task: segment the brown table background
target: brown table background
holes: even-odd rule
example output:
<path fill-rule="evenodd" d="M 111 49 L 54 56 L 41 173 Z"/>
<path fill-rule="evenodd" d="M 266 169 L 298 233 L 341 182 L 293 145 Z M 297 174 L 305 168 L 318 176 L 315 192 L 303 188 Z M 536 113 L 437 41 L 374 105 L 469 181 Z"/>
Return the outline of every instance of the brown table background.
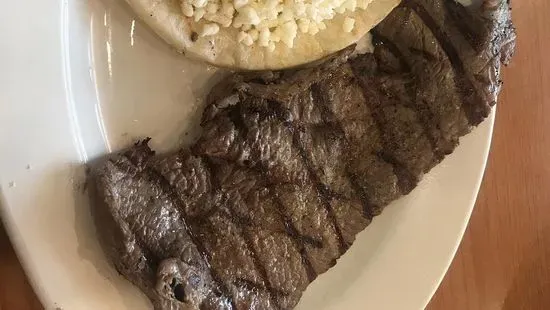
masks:
<path fill-rule="evenodd" d="M 514 0 L 513 5 L 515 22 L 518 29 L 518 49 L 512 65 L 505 72 L 505 86 L 499 104 L 492 148 L 484 180 L 471 221 L 456 257 L 450 269 L 428 308 L 432 310 L 550 310 L 550 0 Z M 0 310 L 33 310 L 41 308 L 25 277 L 4 232 L 0 228 Z"/>

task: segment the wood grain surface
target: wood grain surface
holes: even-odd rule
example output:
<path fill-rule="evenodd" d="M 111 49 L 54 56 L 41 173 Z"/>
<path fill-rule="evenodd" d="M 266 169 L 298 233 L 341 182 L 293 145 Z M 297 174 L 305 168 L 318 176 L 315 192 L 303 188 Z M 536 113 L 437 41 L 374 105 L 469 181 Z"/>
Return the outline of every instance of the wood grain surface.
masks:
<path fill-rule="evenodd" d="M 513 4 L 514 19 L 519 32 L 517 53 L 512 64 L 505 72 L 505 86 L 499 104 L 492 148 L 485 177 L 471 221 L 459 250 L 446 277 L 428 307 L 429 310 L 550 310 L 550 0 L 515 0 Z M 0 310 L 33 310 L 41 308 L 24 275 L 4 232 L 0 228 Z"/>

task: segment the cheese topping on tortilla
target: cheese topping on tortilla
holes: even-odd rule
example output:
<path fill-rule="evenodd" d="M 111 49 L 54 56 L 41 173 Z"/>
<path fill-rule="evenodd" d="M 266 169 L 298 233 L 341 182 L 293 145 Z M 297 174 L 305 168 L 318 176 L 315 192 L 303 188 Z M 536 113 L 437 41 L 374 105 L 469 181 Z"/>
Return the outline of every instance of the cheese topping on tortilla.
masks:
<path fill-rule="evenodd" d="M 239 30 L 237 37 L 238 42 L 247 46 L 254 44 L 267 48 L 271 51 L 275 50 L 275 43 L 281 42 L 290 48 L 294 48 L 294 41 L 299 31 L 304 34 L 315 35 L 321 30 L 326 29 L 325 21 L 334 19 L 335 15 L 346 12 L 354 12 L 358 9 L 366 9 L 373 0 L 181 0 L 181 8 L 184 15 L 191 18 L 196 22 L 202 23 L 201 37 L 217 35 L 221 28 L 233 27 Z M 354 18 L 346 17 L 341 28 L 346 32 L 352 32 L 355 22 Z"/>

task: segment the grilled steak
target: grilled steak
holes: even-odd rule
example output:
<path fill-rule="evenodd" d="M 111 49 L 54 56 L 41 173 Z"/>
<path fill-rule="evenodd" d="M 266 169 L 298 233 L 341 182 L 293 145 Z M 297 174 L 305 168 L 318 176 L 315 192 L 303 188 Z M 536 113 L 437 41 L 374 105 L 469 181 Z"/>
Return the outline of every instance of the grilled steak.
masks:
<path fill-rule="evenodd" d="M 415 188 L 421 177 L 454 150 L 461 137 L 487 117 L 500 89 L 500 68 L 512 55 L 515 37 L 507 1 L 486 1 L 480 8 L 466 9 L 452 0 L 406 0 L 372 31 L 375 48 L 373 53 L 352 57 L 349 48 L 316 67 L 290 71 L 232 75 L 212 90 L 202 122 L 204 133 L 193 146 L 168 156 L 157 157 L 144 141 L 102 163 L 92 171 L 97 197 L 94 214 L 105 251 L 118 271 L 147 294 L 157 309 L 290 309 L 296 305 L 307 286 L 320 274 L 328 270 L 352 244 L 355 238 L 387 204 Z"/>

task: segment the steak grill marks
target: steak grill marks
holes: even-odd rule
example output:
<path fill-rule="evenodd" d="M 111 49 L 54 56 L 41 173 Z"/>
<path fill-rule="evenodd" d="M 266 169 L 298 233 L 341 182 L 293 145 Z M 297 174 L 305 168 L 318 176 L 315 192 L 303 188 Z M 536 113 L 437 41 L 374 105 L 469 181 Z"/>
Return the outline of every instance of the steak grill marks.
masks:
<path fill-rule="evenodd" d="M 301 158 L 305 165 L 311 180 L 321 200 L 321 202 L 327 213 L 328 217 L 335 232 L 339 245 L 339 252 L 343 253 L 347 250 L 348 246 L 343 239 L 342 233 L 340 228 L 336 220 L 335 214 L 330 205 L 331 193 L 330 189 L 327 185 L 323 184 L 313 170 L 311 160 L 307 157 L 307 153 L 304 148 L 298 132 L 303 128 L 289 127 L 289 129 L 293 134 L 293 141 L 295 146 L 298 150 Z"/>
<path fill-rule="evenodd" d="M 323 90 L 320 83 L 315 83 L 311 88 L 313 101 L 320 109 L 323 122 L 328 126 L 330 125 L 334 130 L 336 135 L 338 135 L 344 142 L 344 149 L 349 148 L 350 143 L 346 135 L 341 123 L 323 99 Z M 374 205 L 370 200 L 364 189 L 362 188 L 353 172 L 349 172 L 349 167 L 347 164 L 345 174 L 355 193 L 359 198 L 363 206 L 363 211 L 362 215 L 369 220 L 373 218 L 379 207 Z"/>
<path fill-rule="evenodd" d="M 275 203 L 277 204 L 280 215 L 283 219 L 284 224 L 287 236 L 291 239 L 294 245 L 300 254 L 301 258 L 301 262 L 305 269 L 309 282 L 313 281 L 317 276 L 307 252 L 306 249 L 304 240 L 307 239 L 299 235 L 296 228 L 292 222 L 292 220 L 288 217 L 284 211 L 284 205 L 281 200 L 277 196 L 272 189 L 273 185 L 268 186 L 268 192 Z M 263 177 L 267 178 L 267 175 L 264 174 Z"/>
<path fill-rule="evenodd" d="M 480 29 L 474 28 L 479 25 L 469 13 L 468 15 L 467 9 L 454 0 L 450 1 L 446 0 L 448 1 L 444 1 L 445 8 L 444 12 L 449 15 L 449 16 L 452 21 L 457 27 L 467 41 L 470 45 L 476 52 L 480 52 L 482 45 L 479 39 L 480 35 Z"/>
<path fill-rule="evenodd" d="M 264 285 L 252 282 L 245 279 L 237 278 L 232 284 L 252 290 L 264 290 L 269 294 L 272 304 L 276 308 L 280 307 L 277 301 L 276 297 L 289 295 L 289 293 L 275 289 L 271 284 L 265 267 L 261 262 L 257 253 L 252 245 L 252 242 L 246 229 L 254 229 L 249 219 L 237 219 L 232 210 L 228 207 L 229 219 L 237 223 L 245 229 L 240 229 L 242 238 L 244 239 L 248 251 L 251 255 L 254 266 L 264 281 Z M 279 214 L 284 222 L 286 235 L 292 240 L 302 257 L 302 261 L 310 282 L 314 280 L 317 276 L 313 268 L 305 249 L 305 244 L 309 244 L 315 247 L 322 247 L 322 243 L 309 236 L 303 236 L 298 233 L 291 220 L 284 212 L 284 206 L 280 200 L 271 190 L 273 184 L 267 182 L 266 186 L 271 197 L 278 207 Z M 210 178 L 215 191 L 222 192 L 222 189 L 216 176 L 216 165 L 210 157 L 206 156 L 201 156 L 202 159 L 209 172 Z M 240 103 L 228 113 L 235 126 L 241 129 L 240 132 L 242 136 L 246 136 L 247 128 L 238 111 L 240 107 Z M 211 208 L 206 212 L 195 217 L 192 221 L 201 222 L 205 222 L 219 210 L 222 205 L 218 205 Z M 253 170 L 262 175 L 263 180 L 268 179 L 262 169 L 245 168 Z"/>
<path fill-rule="evenodd" d="M 344 253 L 349 246 L 344 240 L 333 210 L 330 204 L 330 199 L 334 197 L 333 192 L 327 185 L 323 184 L 315 173 L 310 160 L 307 155 L 300 138 L 299 131 L 305 129 L 292 122 L 287 120 L 287 112 L 278 101 L 269 101 L 269 109 L 265 110 L 250 109 L 250 107 L 243 107 L 242 101 L 230 108 L 227 114 L 238 130 L 240 135 L 243 139 L 247 136 L 248 130 L 240 112 L 241 109 L 248 109 L 259 114 L 263 119 L 273 117 L 285 124 L 293 141 L 293 148 L 297 150 L 321 202 L 327 213 L 327 217 L 330 221 L 330 224 L 334 229 L 339 246 L 339 252 Z M 278 206 L 280 214 L 284 222 L 286 229 L 286 233 L 294 243 L 301 256 L 301 260 L 311 283 L 317 276 L 306 251 L 305 243 L 318 248 L 323 246 L 322 242 L 310 236 L 299 234 L 291 219 L 285 214 L 284 205 L 272 190 L 275 184 L 268 184 L 267 187 L 271 197 Z M 265 167 L 258 168 L 264 179 L 268 179 L 264 171 Z M 372 209 L 372 206 L 368 205 L 368 209 Z M 273 289 L 269 291 L 273 294 Z M 326 119 L 323 120 L 326 124 Z"/>
<path fill-rule="evenodd" d="M 333 210 L 330 204 L 331 192 L 329 187 L 321 182 L 319 178 L 315 173 L 310 159 L 308 158 L 307 153 L 300 138 L 299 131 L 304 129 L 302 128 L 296 127 L 289 122 L 288 124 L 288 128 L 293 137 L 293 146 L 297 149 L 304 164 L 308 172 L 310 180 L 314 185 L 322 204 L 326 211 L 331 224 L 335 232 L 339 245 L 339 252 L 343 253 L 347 250 L 348 246 L 344 240 Z"/>
<path fill-rule="evenodd" d="M 247 247 L 248 252 L 251 253 L 254 266 L 264 281 L 264 285 L 259 284 L 242 278 L 238 278 L 232 283 L 240 287 L 244 287 L 249 290 L 264 290 L 269 294 L 273 307 L 280 308 L 276 299 L 277 296 L 286 296 L 290 293 L 275 289 L 271 284 L 266 270 L 253 246 L 249 235 L 246 229 L 254 229 L 249 219 L 236 218 L 236 216 L 228 206 L 229 219 L 236 224 L 238 224 L 245 229 L 240 229 L 241 235 Z M 284 206 L 278 197 L 270 190 L 274 184 L 266 183 L 266 186 L 271 197 L 278 207 L 279 214 L 284 222 L 286 235 L 292 240 L 302 257 L 302 261 L 310 282 L 314 280 L 317 276 L 310 261 L 305 248 L 305 243 L 317 247 L 323 247 L 322 242 L 308 236 L 303 236 L 298 233 L 291 220 L 284 212 Z M 211 157 L 205 156 L 200 156 L 208 170 L 213 187 L 215 192 L 223 195 L 221 186 L 216 176 L 216 165 Z M 204 213 L 194 217 L 189 220 L 192 227 L 194 223 L 205 223 L 212 216 L 220 210 L 221 203 L 217 204 Z M 247 132 L 246 126 L 237 112 L 239 106 L 235 106 L 229 113 L 234 124 L 241 129 L 240 134 Z M 268 179 L 262 169 L 245 168 L 253 170 L 261 174 L 263 179 Z M 223 296 L 229 299 L 234 305 L 226 286 Z M 223 285 L 219 277 L 213 277 L 219 288 Z M 176 193 L 170 184 L 166 184 L 169 188 L 170 193 Z M 208 263 L 209 258 L 207 256 L 204 260 Z M 215 270 L 209 265 L 211 270 Z M 205 251 L 200 250 L 202 254 Z M 163 178 L 160 174 L 159 177 Z"/>
<path fill-rule="evenodd" d="M 239 229 L 239 233 L 245 242 L 248 252 L 252 254 L 252 259 L 254 266 L 261 276 L 265 286 L 243 279 L 238 279 L 233 283 L 239 286 L 243 286 L 250 290 L 258 289 L 267 291 L 271 299 L 272 305 L 278 308 L 278 304 L 275 297 L 278 292 L 271 286 L 265 267 L 260 263 L 259 258 L 253 246 L 248 233 L 243 229 Z M 212 159 L 206 156 L 201 156 L 203 162 L 204 162 L 210 176 L 211 182 L 215 191 L 220 192 L 223 190 L 216 176 L 215 164 Z M 249 219 L 235 219 L 234 211 L 228 206 L 229 218 L 233 223 L 237 222 L 246 228 L 251 225 Z M 200 219 L 203 221 L 207 220 L 214 212 Z"/>
<path fill-rule="evenodd" d="M 381 110 L 380 98 L 386 97 L 386 95 L 380 91 L 380 89 L 374 79 L 370 79 L 367 81 L 361 82 L 361 72 L 356 71 L 356 67 L 351 69 L 359 86 L 363 92 L 365 98 L 364 103 L 369 110 L 370 111 L 378 132 L 383 132 L 384 128 L 382 123 L 383 117 Z M 418 182 L 418 177 L 408 170 L 403 163 L 399 162 L 393 155 L 386 151 L 384 150 L 375 154 L 378 158 L 391 165 L 398 179 L 398 183 L 401 193 L 407 194 L 415 187 Z M 384 146 L 383 149 L 385 149 L 388 142 L 381 138 Z M 366 86 L 365 83 L 369 83 Z"/>
<path fill-rule="evenodd" d="M 301 261 L 305 269 L 310 282 L 314 280 L 317 276 L 306 250 L 305 243 L 319 248 L 323 246 L 321 241 L 315 240 L 313 237 L 300 235 L 291 219 L 285 212 L 285 207 L 283 203 L 273 190 L 275 184 L 269 181 L 267 181 L 266 187 L 271 198 L 276 204 L 279 215 L 284 223 L 286 235 L 290 238 L 301 256 Z M 228 114 L 233 123 L 239 130 L 241 137 L 245 140 L 248 133 L 248 129 L 245 122 L 242 118 L 242 113 L 239 113 L 239 110 L 244 109 L 242 101 L 230 109 Z M 260 110 L 248 107 L 246 108 L 259 114 L 263 119 L 272 118 L 276 118 L 286 123 L 285 112 L 276 101 L 272 104 L 268 110 Z M 266 171 L 266 167 L 260 166 L 256 170 L 262 177 L 265 180 L 269 180 Z M 266 274 L 265 281 L 269 281 Z M 260 267 L 265 270 L 265 266 Z"/>
<path fill-rule="evenodd" d="M 157 268 L 161 260 L 158 256 L 153 253 L 149 248 L 145 246 L 140 238 L 136 238 L 136 241 L 142 249 L 142 251 L 146 260 L 152 264 L 153 270 Z M 114 160 L 109 160 L 109 162 L 117 167 L 122 170 L 128 169 L 126 168 L 128 167 L 123 167 L 120 163 Z M 127 157 L 129 163 L 133 165 L 136 170 L 139 168 L 135 165 L 135 163 Z"/>
<path fill-rule="evenodd" d="M 414 11 L 418 16 L 430 30 L 448 57 L 455 73 L 455 79 L 456 89 L 461 97 L 462 106 L 471 126 L 477 126 L 488 116 L 489 108 L 479 104 L 483 102 L 472 82 L 468 77 L 465 67 L 456 48 L 452 44 L 450 39 L 446 32 L 439 26 L 435 20 L 418 0 L 405 0 L 401 5 Z M 445 0 L 442 2 L 455 1 L 453 0 Z M 484 108 L 485 111 L 478 111 Z M 460 32 L 464 36 L 464 32 Z"/>
<path fill-rule="evenodd" d="M 217 293 L 229 302 L 233 309 L 236 309 L 235 304 L 227 286 L 222 281 L 214 268 L 211 268 L 210 261 L 210 256 L 199 237 L 198 239 L 199 232 L 193 230 L 194 225 L 189 225 L 186 220 L 186 216 L 181 216 L 180 218 L 186 231 L 190 237 L 193 243 L 197 248 L 207 266 L 209 267 L 211 276 L 216 285 Z M 159 173 L 154 169 L 146 165 L 144 167 L 149 177 L 153 179 L 152 181 L 156 183 L 161 187 L 163 192 L 175 203 L 178 209 L 182 212 L 185 210 L 184 203 L 169 182 Z M 138 168 L 141 164 L 133 158 L 127 156 L 128 160 Z M 149 138 L 140 143 L 148 144 Z"/>
<path fill-rule="evenodd" d="M 405 57 L 396 44 L 384 36 L 379 32 L 377 28 L 373 28 L 375 29 L 371 30 L 372 42 L 374 46 L 379 46 L 381 45 L 387 48 L 392 54 L 398 58 L 401 65 L 409 72 L 411 71 L 411 65 L 409 60 Z"/>
<path fill-rule="evenodd" d="M 422 108 L 420 106 L 417 102 L 417 98 L 415 90 L 413 88 L 417 85 L 409 85 L 405 85 L 407 92 L 407 94 L 410 100 L 404 102 L 406 106 L 415 111 L 417 116 L 420 118 L 420 124 L 423 128 L 424 133 L 428 139 L 429 143 L 437 161 L 442 160 L 445 155 L 440 149 L 436 138 L 431 131 L 432 121 L 434 119 L 433 114 L 428 107 Z M 413 74 L 411 63 L 403 54 L 399 47 L 393 42 L 385 37 L 375 28 L 371 32 L 373 43 L 375 46 L 380 45 L 388 49 L 388 51 L 398 59 L 402 67 L 406 70 L 405 74 Z M 413 53 L 421 53 L 424 57 L 428 59 L 432 58 L 424 51 L 414 50 Z"/>
<path fill-rule="evenodd" d="M 330 203 L 330 199 L 334 196 L 333 192 L 327 185 L 323 184 L 315 173 L 299 135 L 299 131 L 304 130 L 301 126 L 292 121 L 288 121 L 286 109 L 277 101 L 270 101 L 268 110 L 262 110 L 250 109 L 255 112 L 259 113 L 262 118 L 274 117 L 285 124 L 293 140 L 293 148 L 297 150 L 311 180 L 326 211 L 335 232 L 340 248 L 342 254 L 348 247 L 344 240 Z M 287 235 L 299 244 L 298 247 L 303 256 L 303 261 L 311 281 L 317 276 L 313 269 L 305 251 L 304 242 L 318 248 L 323 246 L 322 241 L 317 240 L 310 236 L 303 236 L 299 235 L 290 218 L 284 214 L 284 205 L 273 193 L 272 196 L 279 206 L 287 228 Z M 228 112 L 234 125 L 239 129 L 241 136 L 246 137 L 248 130 L 242 118 L 242 113 L 235 113 L 242 108 L 243 103 L 239 103 Z M 264 177 L 267 178 L 264 172 L 265 167 L 260 168 Z M 270 184 L 267 188 L 272 188 L 274 184 Z"/>

